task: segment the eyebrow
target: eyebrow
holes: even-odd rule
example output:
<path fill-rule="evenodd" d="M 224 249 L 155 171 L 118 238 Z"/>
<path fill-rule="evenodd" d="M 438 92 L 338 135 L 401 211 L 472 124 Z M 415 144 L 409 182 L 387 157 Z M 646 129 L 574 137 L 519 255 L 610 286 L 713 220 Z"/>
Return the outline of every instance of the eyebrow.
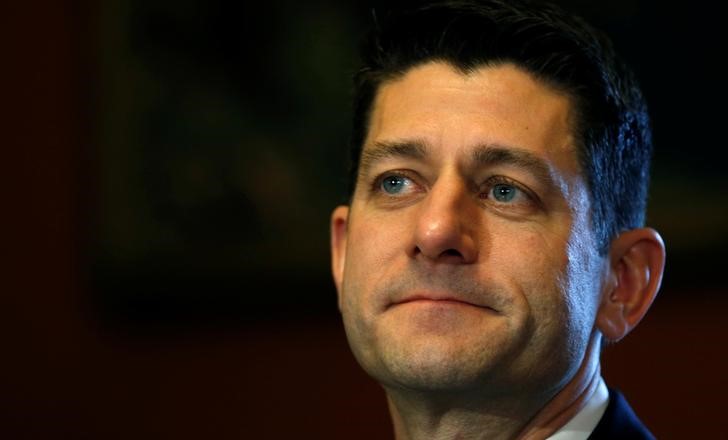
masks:
<path fill-rule="evenodd" d="M 472 153 L 471 159 L 474 166 L 478 168 L 490 166 L 502 165 L 513 166 L 528 171 L 541 181 L 548 184 L 554 184 L 551 168 L 543 159 L 524 149 L 495 143 L 489 143 L 476 146 Z M 408 140 L 404 141 L 377 141 L 369 148 L 363 149 L 360 160 L 360 174 L 366 174 L 370 168 L 380 161 L 395 158 L 423 160 L 428 156 L 428 147 L 425 142 L 418 140 Z"/>
<path fill-rule="evenodd" d="M 360 174 L 366 174 L 371 167 L 378 162 L 386 159 L 399 158 L 420 160 L 424 160 L 428 154 L 428 149 L 426 143 L 416 140 L 411 141 L 379 141 L 374 143 L 372 147 L 363 149 L 360 160 Z"/>
<path fill-rule="evenodd" d="M 513 166 L 527 171 L 536 177 L 540 181 L 553 186 L 554 181 L 550 167 L 545 160 L 526 150 L 515 147 L 504 146 L 499 144 L 484 144 L 476 147 L 472 154 L 472 160 L 476 167 L 503 165 Z"/>

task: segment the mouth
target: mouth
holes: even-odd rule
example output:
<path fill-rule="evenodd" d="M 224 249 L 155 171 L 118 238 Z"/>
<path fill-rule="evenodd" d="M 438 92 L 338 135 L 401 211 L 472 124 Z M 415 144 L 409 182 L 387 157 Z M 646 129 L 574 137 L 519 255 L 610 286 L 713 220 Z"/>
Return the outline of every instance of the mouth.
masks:
<path fill-rule="evenodd" d="M 414 305 L 418 304 L 427 305 L 458 306 L 472 307 L 490 311 L 496 311 L 493 308 L 483 304 L 472 302 L 471 300 L 451 295 L 428 295 L 418 294 L 405 297 L 392 302 L 388 307 L 389 308 L 409 304 Z"/>

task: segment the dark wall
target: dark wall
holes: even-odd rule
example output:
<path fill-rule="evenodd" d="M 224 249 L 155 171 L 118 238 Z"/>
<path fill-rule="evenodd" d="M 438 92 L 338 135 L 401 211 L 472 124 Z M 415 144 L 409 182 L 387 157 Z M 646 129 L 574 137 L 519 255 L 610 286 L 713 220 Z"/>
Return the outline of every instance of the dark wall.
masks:
<path fill-rule="evenodd" d="M 326 233 L 328 213 L 343 194 L 342 146 L 347 137 L 348 73 L 353 69 L 355 42 L 367 10 L 356 5 L 275 3 L 252 10 L 228 2 L 127 2 L 114 6 L 77 2 L 65 5 L 15 4 L 4 17 L 6 107 L 4 113 L 5 241 L 1 303 L 3 356 L 0 365 L 0 434 L 5 438 L 385 438 L 391 431 L 381 390 L 358 369 L 349 353 L 335 309 L 334 291 L 328 276 Z M 714 57 L 719 54 L 717 13 L 636 2 L 618 2 L 603 6 L 571 1 L 572 6 L 608 30 L 640 75 L 653 110 L 657 149 L 649 221 L 664 233 L 670 254 L 663 292 L 650 314 L 632 336 L 605 353 L 604 371 L 609 383 L 622 389 L 659 438 L 721 438 L 727 427 L 720 402 L 727 390 L 725 358 L 718 352 L 728 334 L 724 318 L 727 302 L 721 273 L 727 225 L 726 178 L 719 156 L 724 95 Z"/>

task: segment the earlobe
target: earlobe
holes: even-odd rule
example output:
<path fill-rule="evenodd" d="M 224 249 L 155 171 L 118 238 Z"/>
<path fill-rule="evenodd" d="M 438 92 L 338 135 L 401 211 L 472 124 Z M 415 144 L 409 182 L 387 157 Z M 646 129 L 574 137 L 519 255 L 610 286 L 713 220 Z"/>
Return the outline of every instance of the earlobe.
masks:
<path fill-rule="evenodd" d="M 332 272 L 339 299 L 339 306 L 341 303 L 341 289 L 345 264 L 349 206 L 337 206 L 333 212 L 331 218 L 330 232 L 331 236 L 331 246 Z"/>
<path fill-rule="evenodd" d="M 621 233 L 612 243 L 610 249 L 610 267 L 597 317 L 597 326 L 607 340 L 618 341 L 631 331 L 643 318 L 659 291 L 665 263 L 665 248 L 663 240 L 657 232 L 650 228 L 640 228 Z"/>

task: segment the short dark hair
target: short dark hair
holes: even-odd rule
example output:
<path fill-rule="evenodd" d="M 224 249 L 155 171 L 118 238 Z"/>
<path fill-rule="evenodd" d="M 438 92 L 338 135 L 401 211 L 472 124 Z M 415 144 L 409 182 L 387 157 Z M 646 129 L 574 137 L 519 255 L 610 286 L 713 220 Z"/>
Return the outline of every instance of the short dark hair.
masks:
<path fill-rule="evenodd" d="M 616 55 L 608 38 L 582 20 L 553 5 L 522 0 L 435 1 L 408 9 L 392 10 L 383 15 L 373 11 L 374 25 L 361 47 L 363 66 L 354 76 L 353 126 L 351 139 L 350 198 L 355 189 L 361 152 L 368 130 L 373 103 L 378 89 L 383 83 L 399 78 L 412 68 L 430 61 L 443 61 L 466 73 L 485 66 L 513 63 L 544 83 L 569 96 L 574 106 L 576 119 L 574 129 L 580 165 L 587 181 L 592 204 L 592 222 L 600 252 L 606 253 L 613 238 L 622 231 L 642 226 L 644 222 L 652 145 L 650 124 L 645 101 L 632 72 Z"/>

